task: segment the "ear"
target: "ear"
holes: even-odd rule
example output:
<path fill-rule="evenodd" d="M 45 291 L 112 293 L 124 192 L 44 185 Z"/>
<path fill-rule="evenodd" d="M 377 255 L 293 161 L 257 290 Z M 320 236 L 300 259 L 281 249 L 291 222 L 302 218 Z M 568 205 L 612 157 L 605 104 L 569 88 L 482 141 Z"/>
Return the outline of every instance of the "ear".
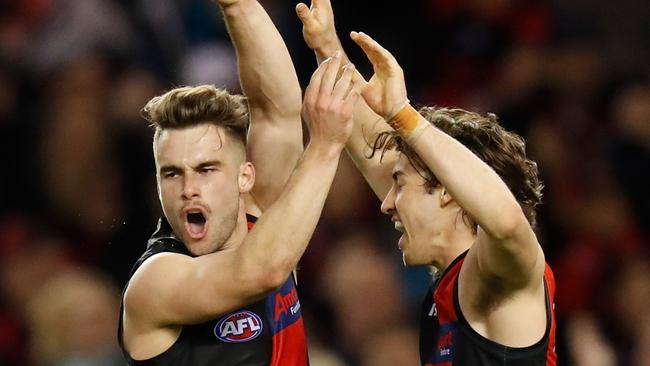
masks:
<path fill-rule="evenodd" d="M 444 207 L 454 201 L 454 199 L 446 188 L 441 186 L 439 194 L 439 199 L 440 207 Z"/>
<path fill-rule="evenodd" d="M 238 179 L 239 193 L 247 193 L 251 191 L 253 187 L 255 180 L 255 168 L 251 162 L 246 161 L 241 164 L 240 165 Z"/>

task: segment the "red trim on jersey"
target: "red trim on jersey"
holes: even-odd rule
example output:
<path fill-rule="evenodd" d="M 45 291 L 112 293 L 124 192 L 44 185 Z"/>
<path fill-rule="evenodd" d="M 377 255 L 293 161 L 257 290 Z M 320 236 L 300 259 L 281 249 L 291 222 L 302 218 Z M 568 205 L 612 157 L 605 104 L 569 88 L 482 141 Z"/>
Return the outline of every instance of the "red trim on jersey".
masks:
<path fill-rule="evenodd" d="M 440 283 L 436 289 L 433 296 L 434 298 L 434 304 L 437 308 L 437 312 L 440 325 L 446 324 L 450 322 L 453 322 L 458 320 L 454 305 L 454 287 L 464 260 L 464 257 L 456 263 L 453 263 L 451 267 L 444 273 Z"/>
<path fill-rule="evenodd" d="M 300 319 L 273 336 L 273 351 L 270 366 L 301 366 L 308 365 L 306 337 L 305 336 L 303 321 L 302 316 Z"/>
<path fill-rule="evenodd" d="M 299 319 L 272 336 L 272 357 L 270 366 L 303 366 L 308 365 L 307 345 L 302 314 Z M 257 218 L 251 215 L 247 215 L 247 224 L 249 232 L 254 226 Z M 296 290 L 293 286 L 292 293 L 286 296 L 293 296 L 298 303 Z M 278 292 L 276 295 L 282 296 Z M 279 301 L 283 301 L 281 296 Z M 275 319 L 276 323 L 279 320 Z"/>
<path fill-rule="evenodd" d="M 551 326 L 549 335 L 548 346 L 546 356 L 547 361 L 546 366 L 556 366 L 557 362 L 557 355 L 555 351 L 556 339 L 556 331 L 555 308 L 555 295 L 556 285 L 553 273 L 549 265 L 546 263 L 544 276 L 545 276 L 548 294 L 549 302 L 549 309 L 551 321 Z"/>
<path fill-rule="evenodd" d="M 433 294 L 433 304 L 434 308 L 428 310 L 435 312 L 441 328 L 448 324 L 458 321 L 460 317 L 464 317 L 456 311 L 455 296 L 455 289 L 465 257 L 463 254 L 455 260 L 444 272 L 440 281 Z M 547 323 L 548 337 L 548 343 L 546 353 L 546 366 L 557 366 L 557 355 L 555 351 L 556 341 L 555 298 L 556 284 L 553 273 L 549 265 L 545 264 L 544 280 L 546 285 L 548 314 L 550 326 Z M 438 350 L 445 347 L 453 346 L 453 338 L 446 339 L 442 333 L 435 348 Z M 429 362 L 424 364 L 424 366 L 452 366 L 454 361 L 442 361 L 444 362 L 433 363 Z M 494 342 L 477 333 L 476 334 L 487 341 Z M 452 337 L 450 332 L 448 337 Z M 467 323 L 470 328 L 472 327 Z"/>

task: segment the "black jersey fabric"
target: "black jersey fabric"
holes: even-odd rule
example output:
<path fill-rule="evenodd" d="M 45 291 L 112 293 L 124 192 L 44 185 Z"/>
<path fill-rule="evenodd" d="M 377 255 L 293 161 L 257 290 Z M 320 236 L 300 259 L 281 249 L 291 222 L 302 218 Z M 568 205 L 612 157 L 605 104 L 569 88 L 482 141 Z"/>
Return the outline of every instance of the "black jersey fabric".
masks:
<path fill-rule="evenodd" d="M 266 298 L 203 323 L 184 326 L 177 341 L 168 349 L 155 357 L 145 360 L 133 360 L 125 349 L 122 340 L 122 302 L 118 329 L 118 340 L 128 365 L 137 366 L 162 365 L 193 366 L 278 366 L 282 365 L 297 366 L 308 366 L 306 340 L 299 300 L 293 277 L 289 277 L 280 289 L 269 294 Z M 175 253 L 192 256 L 183 244 L 173 235 L 171 227 L 165 219 L 161 217 L 156 231 L 148 241 L 147 249 L 134 265 L 130 277 L 148 259 L 159 253 Z M 257 218 L 247 214 L 249 231 Z"/>
<path fill-rule="evenodd" d="M 546 291 L 547 309 L 547 328 L 542 340 L 528 347 L 518 348 L 508 347 L 487 339 L 472 329 L 462 313 L 458 299 L 458 276 L 467 251 L 453 261 L 443 273 L 436 277 L 423 303 L 420 320 L 420 357 L 422 366 L 555 366 L 557 358 L 555 351 L 555 321 L 553 300 L 555 289 L 555 283 L 551 269 L 546 264 L 544 279 Z"/>

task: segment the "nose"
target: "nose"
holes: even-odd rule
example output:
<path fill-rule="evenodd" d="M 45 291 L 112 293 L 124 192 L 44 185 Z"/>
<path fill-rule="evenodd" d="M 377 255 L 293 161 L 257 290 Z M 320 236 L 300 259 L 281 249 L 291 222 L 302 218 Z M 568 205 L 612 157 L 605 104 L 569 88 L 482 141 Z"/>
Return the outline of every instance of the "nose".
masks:
<path fill-rule="evenodd" d="M 183 188 L 182 193 L 183 199 L 190 200 L 196 197 L 200 197 L 200 189 L 196 178 L 192 173 L 184 175 L 183 180 Z"/>
<path fill-rule="evenodd" d="M 384 214 L 390 215 L 395 209 L 395 195 L 393 187 L 391 187 L 391 188 L 382 202 L 381 207 L 381 212 Z"/>

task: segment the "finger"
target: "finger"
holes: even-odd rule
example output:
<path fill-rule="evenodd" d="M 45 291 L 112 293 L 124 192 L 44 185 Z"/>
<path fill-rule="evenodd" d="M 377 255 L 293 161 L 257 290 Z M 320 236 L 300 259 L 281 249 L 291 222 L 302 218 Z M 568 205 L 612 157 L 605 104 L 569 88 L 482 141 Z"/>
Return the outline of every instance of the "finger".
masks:
<path fill-rule="evenodd" d="M 331 9 L 331 1 L 329 0 L 312 0 L 312 5 L 314 9 L 322 9 L 327 8 Z"/>
<path fill-rule="evenodd" d="M 352 110 L 359 99 L 361 95 L 361 91 L 363 90 L 364 85 L 361 81 L 352 81 L 352 86 L 344 100 L 343 107 L 348 110 Z"/>
<path fill-rule="evenodd" d="M 331 61 L 331 58 L 328 58 L 320 64 L 320 65 L 312 75 L 310 82 L 305 91 L 304 101 L 315 100 L 317 96 L 321 86 L 323 75 L 327 69 L 327 68 Z"/>
<path fill-rule="evenodd" d="M 337 52 L 330 60 L 323 75 L 322 80 L 320 87 L 320 90 L 328 95 L 331 94 L 334 87 L 339 70 L 341 58 L 340 55 L 340 51 Z"/>
<path fill-rule="evenodd" d="M 352 81 L 355 82 L 359 82 L 365 84 L 363 85 L 367 84 L 367 82 L 361 73 L 355 67 L 354 72 L 352 77 Z"/>
<path fill-rule="evenodd" d="M 333 95 L 334 100 L 343 100 L 350 89 L 352 79 L 354 72 L 354 65 L 348 62 L 343 68 L 343 72 L 341 76 L 335 84 L 333 92 L 332 97 Z"/>
<path fill-rule="evenodd" d="M 306 4 L 302 3 L 298 3 L 300 4 L 297 4 L 295 9 L 297 15 L 305 27 L 307 25 L 311 22 L 311 13 L 309 8 Z"/>
<path fill-rule="evenodd" d="M 351 32 L 351 39 L 360 46 L 374 67 L 378 67 L 382 69 L 390 69 L 397 65 L 397 62 L 390 52 L 383 47 L 368 35 L 362 32 L 359 33 L 355 32 Z"/>
<path fill-rule="evenodd" d="M 378 89 L 373 87 L 372 79 L 367 83 L 361 86 L 360 93 L 361 95 L 371 109 L 376 113 L 380 115 L 382 114 L 380 110 L 375 109 L 381 105 L 381 90 L 376 90 Z"/>
<path fill-rule="evenodd" d="M 389 54 L 387 50 L 386 50 L 369 36 L 362 32 L 355 32 L 351 32 L 351 37 L 354 42 L 361 47 L 364 52 L 372 63 L 375 64 L 381 62 L 386 62 L 389 58 L 387 54 Z"/>

